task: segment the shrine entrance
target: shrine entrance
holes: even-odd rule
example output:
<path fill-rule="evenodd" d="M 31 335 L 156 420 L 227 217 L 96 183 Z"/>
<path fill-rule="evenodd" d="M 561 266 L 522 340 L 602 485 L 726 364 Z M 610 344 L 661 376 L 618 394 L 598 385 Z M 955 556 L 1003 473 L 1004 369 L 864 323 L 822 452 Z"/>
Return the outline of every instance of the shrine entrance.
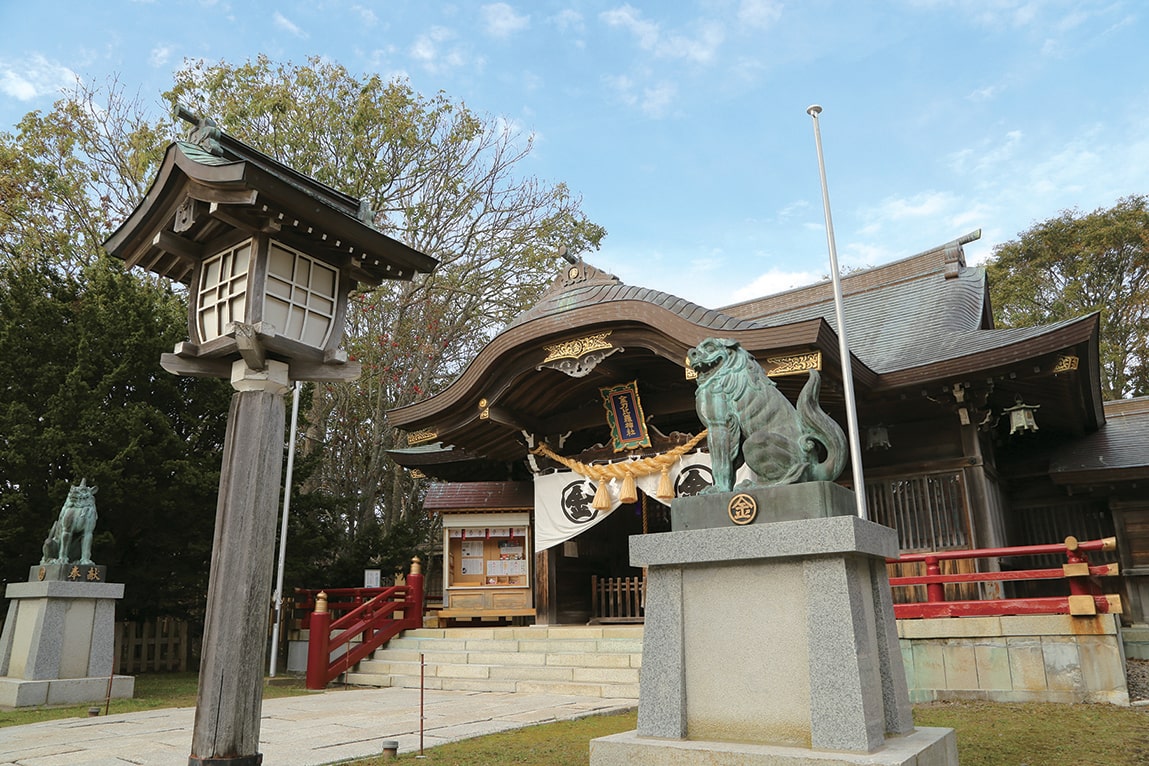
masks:
<path fill-rule="evenodd" d="M 574 538 L 558 545 L 548 552 L 555 570 L 555 617 L 558 624 L 584 624 L 590 622 L 641 622 L 643 569 L 629 565 L 629 538 L 633 535 L 670 531 L 670 510 L 668 505 L 640 492 L 637 501 L 620 505 L 606 519 Z"/>

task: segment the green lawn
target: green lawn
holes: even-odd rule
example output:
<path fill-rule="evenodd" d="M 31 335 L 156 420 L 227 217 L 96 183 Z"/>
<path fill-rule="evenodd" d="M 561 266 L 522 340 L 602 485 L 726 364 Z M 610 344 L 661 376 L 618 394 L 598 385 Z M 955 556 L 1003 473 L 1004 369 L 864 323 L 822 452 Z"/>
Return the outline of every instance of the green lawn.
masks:
<path fill-rule="evenodd" d="M 940 703 L 915 706 L 914 715 L 916 725 L 950 727 L 957 731 L 960 766 L 1135 766 L 1149 763 L 1149 708 L 1122 708 L 1106 705 L 1008 704 L 973 702 L 969 703 Z M 442 766 L 505 766 L 588 766 L 590 739 L 636 728 L 636 713 L 631 713 L 543 725 L 446 745 L 425 751 L 425 758 L 417 759 L 417 753 L 402 753 L 398 761 L 438 764 Z M 376 758 L 357 761 L 345 766 L 382 766 L 396 762 Z"/>

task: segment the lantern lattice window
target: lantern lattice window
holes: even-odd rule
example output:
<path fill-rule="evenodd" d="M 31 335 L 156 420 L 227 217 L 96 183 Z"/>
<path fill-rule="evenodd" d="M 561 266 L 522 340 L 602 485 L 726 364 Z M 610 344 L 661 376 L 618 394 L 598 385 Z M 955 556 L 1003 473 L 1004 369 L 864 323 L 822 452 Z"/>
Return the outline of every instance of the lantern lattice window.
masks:
<path fill-rule="evenodd" d="M 273 241 L 270 246 L 264 310 L 264 319 L 284 335 L 317 348 L 325 348 L 334 326 L 337 303 L 338 271 L 319 260 Z"/>
<path fill-rule="evenodd" d="M 245 321 L 246 302 L 252 241 L 248 240 L 230 249 L 204 260 L 201 268 L 196 317 L 201 340 L 205 342 L 226 335 L 229 323 Z"/>

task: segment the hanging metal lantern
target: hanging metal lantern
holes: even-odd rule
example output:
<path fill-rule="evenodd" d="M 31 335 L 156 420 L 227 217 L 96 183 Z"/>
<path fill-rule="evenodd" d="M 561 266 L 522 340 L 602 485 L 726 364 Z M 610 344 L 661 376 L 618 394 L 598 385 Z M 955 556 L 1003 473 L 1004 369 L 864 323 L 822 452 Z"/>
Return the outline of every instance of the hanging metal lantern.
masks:
<path fill-rule="evenodd" d="M 1016 404 L 1012 407 L 1004 409 L 1003 412 L 1008 413 L 1010 418 L 1010 436 L 1021 432 L 1038 430 L 1034 413 L 1041 405 L 1032 405 L 1024 403 L 1019 395 L 1016 399 Z"/>
<path fill-rule="evenodd" d="M 870 450 L 879 448 L 888 450 L 891 446 L 889 439 L 888 429 L 883 423 L 867 428 L 866 450 Z"/>

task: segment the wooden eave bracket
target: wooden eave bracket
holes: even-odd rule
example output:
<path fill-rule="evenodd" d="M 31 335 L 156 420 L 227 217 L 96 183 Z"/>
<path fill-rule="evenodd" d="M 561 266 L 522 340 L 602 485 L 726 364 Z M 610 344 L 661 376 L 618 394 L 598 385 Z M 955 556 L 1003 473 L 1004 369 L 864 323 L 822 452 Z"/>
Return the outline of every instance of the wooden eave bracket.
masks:
<path fill-rule="evenodd" d="M 211 202 L 209 208 L 208 215 L 241 231 L 275 234 L 281 230 L 281 226 L 270 217 L 258 216 L 252 221 L 245 220 L 223 206 L 227 203 Z"/>
<path fill-rule="evenodd" d="M 233 323 L 232 327 L 238 351 L 249 369 L 259 372 L 267 369 L 267 359 L 265 350 L 260 340 L 259 333 L 254 326 L 243 323 Z"/>

